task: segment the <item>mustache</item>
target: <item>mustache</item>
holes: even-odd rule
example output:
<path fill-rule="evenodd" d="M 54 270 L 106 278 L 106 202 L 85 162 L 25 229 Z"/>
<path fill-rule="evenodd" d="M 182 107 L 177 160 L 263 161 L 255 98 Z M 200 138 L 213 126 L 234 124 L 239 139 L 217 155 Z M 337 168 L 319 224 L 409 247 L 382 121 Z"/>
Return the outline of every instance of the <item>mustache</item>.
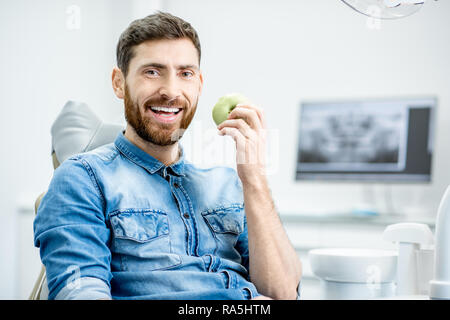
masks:
<path fill-rule="evenodd" d="M 157 97 L 155 98 L 151 98 L 144 103 L 144 107 L 146 108 L 150 108 L 150 106 L 160 106 L 162 105 L 171 107 L 178 108 L 186 109 L 188 105 L 187 101 L 178 97 L 177 97 L 173 99 L 168 99 L 161 97 Z"/>

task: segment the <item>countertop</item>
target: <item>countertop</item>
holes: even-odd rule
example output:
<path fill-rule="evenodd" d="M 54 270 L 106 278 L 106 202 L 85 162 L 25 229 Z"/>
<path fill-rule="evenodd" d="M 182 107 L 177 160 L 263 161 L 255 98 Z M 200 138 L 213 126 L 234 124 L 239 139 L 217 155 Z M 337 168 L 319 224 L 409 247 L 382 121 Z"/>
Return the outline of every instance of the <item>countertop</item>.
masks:
<path fill-rule="evenodd" d="M 435 224 L 435 219 L 430 217 L 422 216 L 423 217 L 396 215 L 360 215 L 348 213 L 348 214 L 343 213 L 329 214 L 312 214 L 285 212 L 280 213 L 280 217 L 283 223 L 307 223 L 330 224 L 364 224 L 384 226 L 397 223 L 411 222 L 427 224 L 430 228 L 434 228 Z"/>

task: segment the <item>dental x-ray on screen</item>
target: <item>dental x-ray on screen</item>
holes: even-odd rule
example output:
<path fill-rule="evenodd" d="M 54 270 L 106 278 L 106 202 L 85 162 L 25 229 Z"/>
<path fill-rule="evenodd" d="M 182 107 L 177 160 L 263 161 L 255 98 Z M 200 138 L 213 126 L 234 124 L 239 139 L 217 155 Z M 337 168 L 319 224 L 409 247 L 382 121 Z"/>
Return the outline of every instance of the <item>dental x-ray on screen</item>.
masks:
<path fill-rule="evenodd" d="M 324 102 L 302 103 L 301 110 L 296 176 L 296 180 L 352 180 L 406 182 L 429 182 L 431 178 L 431 165 L 433 146 L 434 111 L 436 106 L 436 98 L 418 98 L 414 99 L 393 99 L 358 101 L 342 102 Z"/>

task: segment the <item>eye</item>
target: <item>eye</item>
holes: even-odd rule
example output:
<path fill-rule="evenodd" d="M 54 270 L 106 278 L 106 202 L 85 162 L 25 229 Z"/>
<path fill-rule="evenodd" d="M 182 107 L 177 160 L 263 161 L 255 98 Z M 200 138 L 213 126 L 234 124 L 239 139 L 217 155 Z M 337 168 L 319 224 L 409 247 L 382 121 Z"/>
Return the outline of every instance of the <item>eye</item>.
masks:
<path fill-rule="evenodd" d="M 158 75 L 158 72 L 156 70 L 152 69 L 145 71 L 145 74 L 150 76 L 154 76 Z"/>
<path fill-rule="evenodd" d="M 193 75 L 195 74 L 191 71 L 183 71 L 182 74 L 183 77 L 188 78 L 195 76 Z"/>

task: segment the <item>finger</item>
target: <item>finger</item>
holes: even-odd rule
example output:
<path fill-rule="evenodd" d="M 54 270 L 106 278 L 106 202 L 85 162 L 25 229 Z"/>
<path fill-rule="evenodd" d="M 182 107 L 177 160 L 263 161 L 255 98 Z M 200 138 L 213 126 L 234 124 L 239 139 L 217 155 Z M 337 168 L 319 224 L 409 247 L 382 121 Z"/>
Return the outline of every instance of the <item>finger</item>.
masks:
<path fill-rule="evenodd" d="M 238 164 L 253 164 L 258 163 L 258 159 L 259 154 L 258 145 L 254 140 L 246 138 L 239 129 L 232 127 L 224 127 L 218 132 L 222 135 L 227 135 L 232 137 L 236 143 L 236 152 L 237 150 L 236 156 Z M 255 131 L 251 130 L 253 133 Z"/>
<path fill-rule="evenodd" d="M 251 104 L 239 104 L 235 107 L 240 107 L 249 109 L 254 110 L 257 114 L 259 118 L 263 129 L 266 129 L 266 123 L 265 116 L 263 110 L 255 105 Z"/>
<path fill-rule="evenodd" d="M 225 127 L 221 129 L 219 133 L 223 135 L 231 136 L 234 140 L 236 143 L 236 149 L 241 152 L 245 151 L 246 143 L 246 139 L 244 135 L 237 129 L 232 127 Z"/>
<path fill-rule="evenodd" d="M 219 125 L 218 128 L 220 130 L 223 128 L 228 127 L 235 128 L 239 130 L 246 138 L 250 139 L 255 137 L 254 131 L 252 129 L 248 124 L 247 122 L 240 118 L 238 119 L 232 119 L 226 120 Z"/>
<path fill-rule="evenodd" d="M 247 108 L 240 106 L 236 106 L 231 112 L 228 118 L 229 119 L 244 119 L 252 129 L 258 131 L 262 128 L 262 124 L 260 119 L 257 113 L 254 109 Z"/>

